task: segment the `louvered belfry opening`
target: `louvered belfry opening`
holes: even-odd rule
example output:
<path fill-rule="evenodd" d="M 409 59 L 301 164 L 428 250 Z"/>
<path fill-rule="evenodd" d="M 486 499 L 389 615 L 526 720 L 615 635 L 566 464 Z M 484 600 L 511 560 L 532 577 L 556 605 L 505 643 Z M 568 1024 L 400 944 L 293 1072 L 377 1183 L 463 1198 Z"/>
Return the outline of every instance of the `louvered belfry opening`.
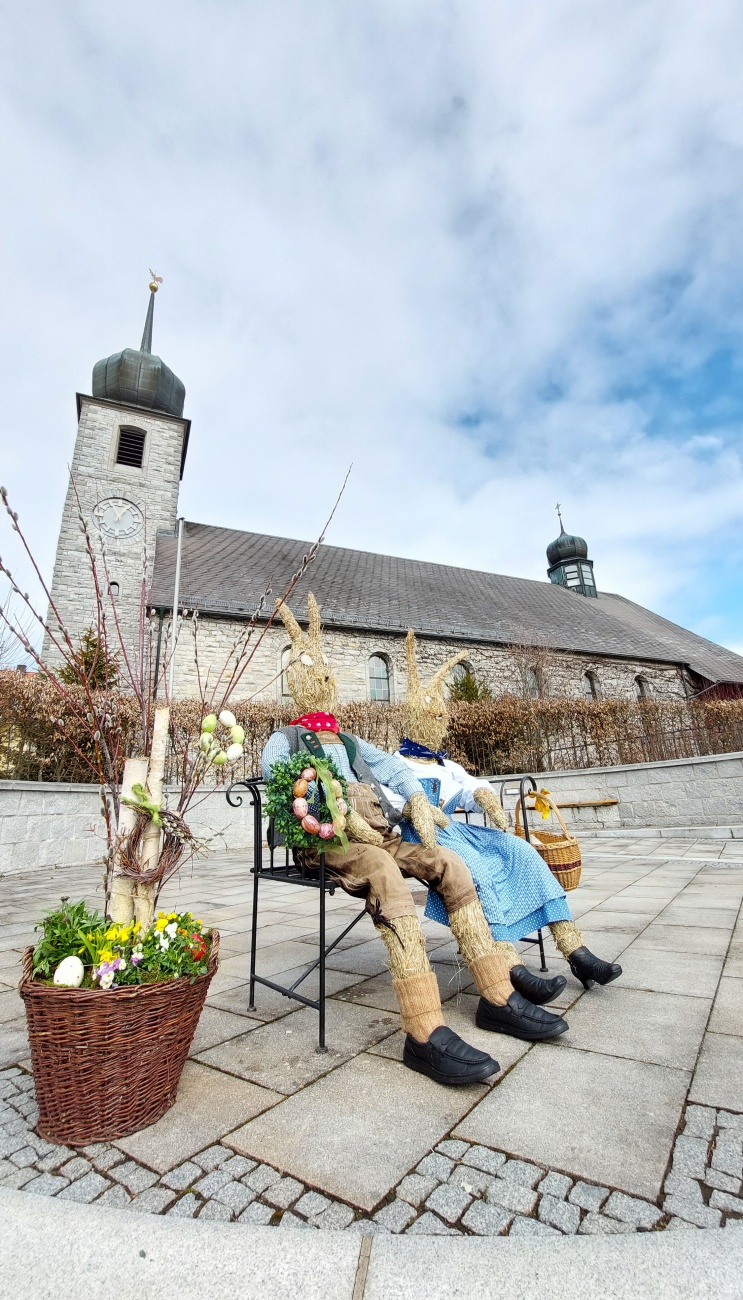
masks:
<path fill-rule="evenodd" d="M 141 468 L 143 464 L 144 451 L 146 435 L 144 431 L 131 427 L 121 426 L 119 434 L 116 463 L 132 467 Z"/>

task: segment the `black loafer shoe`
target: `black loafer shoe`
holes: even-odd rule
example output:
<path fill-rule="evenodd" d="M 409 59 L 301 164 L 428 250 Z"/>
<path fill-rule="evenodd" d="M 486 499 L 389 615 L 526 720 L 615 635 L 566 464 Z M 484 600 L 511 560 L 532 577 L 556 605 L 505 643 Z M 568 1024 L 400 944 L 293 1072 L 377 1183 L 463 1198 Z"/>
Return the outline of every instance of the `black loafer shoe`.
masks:
<path fill-rule="evenodd" d="M 619 977 L 622 973 L 622 967 L 615 963 L 609 963 L 597 957 L 587 947 L 580 947 L 569 956 L 568 963 L 573 974 L 583 985 L 588 990 L 595 984 L 605 985 Z"/>
<path fill-rule="evenodd" d="M 500 1067 L 493 1058 L 469 1045 L 447 1026 L 440 1026 L 433 1031 L 426 1043 L 420 1043 L 408 1034 L 404 1046 L 403 1061 L 406 1066 L 433 1079 L 437 1082 L 451 1086 L 459 1086 L 484 1081 L 497 1073 Z"/>
<path fill-rule="evenodd" d="M 506 1034 L 523 1040 L 535 1042 L 548 1040 L 556 1037 L 568 1030 L 568 1023 L 559 1016 L 529 1002 L 518 992 L 514 990 L 505 1006 L 498 1006 L 481 997 L 476 1011 L 476 1023 L 479 1028 Z"/>
<path fill-rule="evenodd" d="M 520 993 L 531 1003 L 537 1005 L 544 1005 L 555 999 L 567 985 L 566 977 L 558 976 L 551 979 L 544 979 L 534 974 L 524 964 L 510 968 L 510 979 L 514 989 Z"/>

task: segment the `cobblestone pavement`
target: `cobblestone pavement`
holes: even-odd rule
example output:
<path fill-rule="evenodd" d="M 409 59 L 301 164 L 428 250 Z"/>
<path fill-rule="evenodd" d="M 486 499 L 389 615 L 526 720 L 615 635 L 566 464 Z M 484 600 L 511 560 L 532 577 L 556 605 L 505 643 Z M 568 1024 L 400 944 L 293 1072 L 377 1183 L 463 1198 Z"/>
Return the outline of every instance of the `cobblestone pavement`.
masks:
<path fill-rule="evenodd" d="M 90 868 L 8 878 L 0 883 L 6 903 L 0 961 L 0 1137 L 0 1185 L 32 1194 L 161 1214 L 292 1228 L 322 1227 L 355 1232 L 454 1235 L 593 1235 L 740 1226 L 743 1221 L 743 939 L 739 911 L 743 889 L 743 861 L 710 859 L 703 845 L 591 843 L 583 883 L 571 900 L 592 949 L 623 964 L 626 976 L 612 986 L 585 994 L 573 980 L 555 1005 L 565 1009 L 572 1030 L 558 1043 L 532 1047 L 494 1035 L 486 1043 L 503 1065 L 495 1086 L 452 1094 L 410 1074 L 399 1063 L 401 1035 L 380 945 L 366 920 L 343 942 L 329 971 L 331 1050 L 324 1058 L 314 1051 L 315 1015 L 269 995 L 248 1015 L 245 979 L 250 917 L 245 862 L 214 858 L 181 882 L 179 899 L 222 930 L 223 960 L 194 1043 L 189 1087 L 208 1085 L 195 1103 L 180 1099 L 160 1124 L 122 1142 L 75 1149 L 49 1144 L 33 1130 L 37 1117 L 20 1001 L 14 989 L 19 951 L 32 937 L 33 919 L 62 894 L 89 894 Z M 267 974 L 296 970 L 315 944 L 315 893 L 276 886 L 261 906 L 260 959 Z M 412 1131 L 411 1143 L 395 1162 L 358 1122 L 336 1099 L 370 1072 L 373 1085 L 394 1088 Z M 445 928 L 424 923 L 450 1024 L 480 1046 L 485 1040 L 472 1026 L 474 998 Z M 336 1150 L 326 1121 L 307 1133 L 297 1119 L 303 1105 L 321 1105 L 334 1095 L 333 1125 L 341 1136 Z M 337 895 L 331 905 L 331 931 L 340 932 L 357 906 Z M 368 1155 L 369 1185 L 359 1176 L 355 1144 Z M 566 969 L 551 949 L 550 969 Z"/>
<path fill-rule="evenodd" d="M 689 1104 L 660 1205 L 523 1161 L 483 1145 L 447 1138 L 421 1160 L 373 1215 L 362 1215 L 353 1206 L 315 1190 L 269 1165 L 236 1154 L 227 1140 L 209 1146 L 161 1176 L 106 1142 L 78 1149 L 57 1146 L 39 1137 L 32 1129 L 37 1117 L 31 1076 L 15 1066 L 0 1073 L 0 1186 L 86 1204 L 95 1203 L 141 1212 L 295 1228 L 318 1227 L 374 1233 L 537 1236 L 618 1234 L 660 1229 L 688 1229 L 743 1225 L 743 1115 Z"/>

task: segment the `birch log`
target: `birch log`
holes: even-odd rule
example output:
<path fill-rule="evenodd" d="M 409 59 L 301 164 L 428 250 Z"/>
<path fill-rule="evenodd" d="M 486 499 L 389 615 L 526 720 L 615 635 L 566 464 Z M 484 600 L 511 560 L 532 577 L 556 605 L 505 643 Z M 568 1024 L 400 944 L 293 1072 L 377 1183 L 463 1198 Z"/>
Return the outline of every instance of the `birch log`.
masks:
<path fill-rule="evenodd" d="M 128 835 L 136 826 L 137 814 L 135 809 L 123 802 L 123 797 L 132 798 L 134 784 L 146 785 L 147 777 L 148 761 L 147 757 L 130 757 L 125 763 L 122 781 L 118 827 L 119 845 L 122 837 Z M 134 917 L 134 904 L 135 878 L 119 875 L 115 862 L 109 909 L 111 920 L 120 925 L 128 925 Z"/>
<path fill-rule="evenodd" d="M 147 786 L 151 799 L 158 803 L 162 801 L 167 744 L 169 731 L 169 709 L 165 707 L 156 710 L 155 715 L 147 781 Z M 157 885 L 137 882 L 134 897 L 134 915 L 144 931 L 152 925 L 154 917 L 154 901 Z M 150 822 L 145 831 L 142 844 L 142 871 L 146 873 L 154 869 L 159 859 L 161 836 L 161 828 Z"/>

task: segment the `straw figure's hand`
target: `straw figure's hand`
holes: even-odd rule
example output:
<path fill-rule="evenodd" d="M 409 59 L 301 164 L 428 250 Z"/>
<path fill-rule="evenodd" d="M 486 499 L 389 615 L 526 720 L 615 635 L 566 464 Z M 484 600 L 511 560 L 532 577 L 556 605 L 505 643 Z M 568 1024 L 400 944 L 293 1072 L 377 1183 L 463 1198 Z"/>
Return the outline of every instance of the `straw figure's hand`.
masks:
<path fill-rule="evenodd" d="M 424 847 L 431 849 L 436 848 L 436 833 L 434 811 L 425 793 L 421 791 L 411 797 L 406 806 L 409 810 L 409 819 L 412 823 Z"/>
<path fill-rule="evenodd" d="M 349 810 L 346 819 L 346 828 L 349 838 L 355 841 L 377 846 L 383 845 L 384 841 L 380 832 L 374 829 L 354 810 Z"/>
<path fill-rule="evenodd" d="M 494 790 L 484 786 L 476 789 L 474 793 L 474 799 L 498 829 L 508 831 L 508 822 L 500 801 Z"/>
<path fill-rule="evenodd" d="M 442 829 L 448 827 L 450 823 L 450 820 L 447 815 L 443 812 L 441 808 L 432 806 L 433 819 L 436 825 Z"/>

